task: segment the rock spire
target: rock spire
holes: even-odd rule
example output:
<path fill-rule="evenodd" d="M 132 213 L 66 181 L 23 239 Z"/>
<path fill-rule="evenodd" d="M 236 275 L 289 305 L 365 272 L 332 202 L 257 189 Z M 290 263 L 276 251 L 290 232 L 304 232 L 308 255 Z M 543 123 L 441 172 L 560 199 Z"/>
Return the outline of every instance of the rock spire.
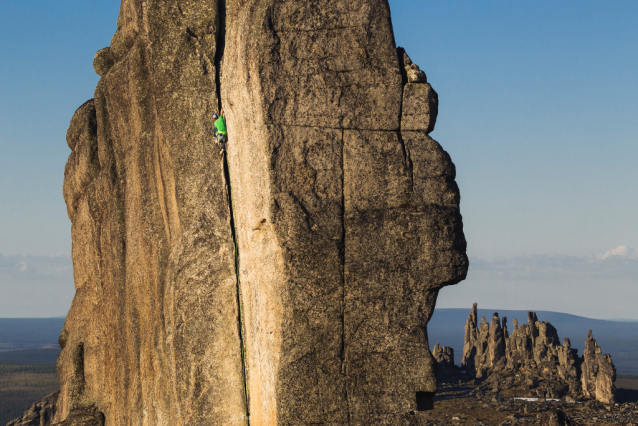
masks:
<path fill-rule="evenodd" d="M 491 381 L 496 389 L 512 385 L 515 377 L 525 377 L 526 385 L 531 389 L 535 389 L 539 396 L 557 398 L 567 395 L 595 399 L 601 402 L 610 403 L 614 401 L 616 371 L 609 354 L 602 356 L 602 350 L 593 338 L 591 330 L 589 332 L 583 357 L 578 357 L 576 349 L 571 348 L 571 341 L 566 337 L 561 346 L 557 331 L 549 322 L 539 321 L 535 312 L 528 312 L 528 323 L 518 326 L 518 322 L 514 320 L 515 330 L 508 337 L 504 334 L 506 319 L 499 325 L 498 313 L 494 314 L 490 326 L 482 324 L 479 331 L 476 326 L 477 306 L 475 302 L 465 325 L 465 342 L 461 368 L 465 369 L 471 376 Z"/>
<path fill-rule="evenodd" d="M 59 341 L 62 348 L 58 363 L 61 385 L 54 420 L 71 426 L 92 417 L 95 424 L 138 425 L 412 424 L 415 412 L 427 408 L 436 389 L 435 362 L 429 350 L 426 328 L 441 288 L 464 280 L 468 266 L 454 165 L 439 143 L 430 137 L 438 112 L 438 97 L 422 72 L 395 43 L 387 0 L 342 1 L 206 0 L 122 0 L 117 29 L 110 46 L 97 52 L 93 67 L 101 77 L 92 99 L 76 110 L 66 138 L 71 152 L 65 171 L 64 194 L 71 221 L 76 294 Z M 229 136 L 227 151 L 221 158 L 212 140 L 212 113 L 225 109 Z"/>

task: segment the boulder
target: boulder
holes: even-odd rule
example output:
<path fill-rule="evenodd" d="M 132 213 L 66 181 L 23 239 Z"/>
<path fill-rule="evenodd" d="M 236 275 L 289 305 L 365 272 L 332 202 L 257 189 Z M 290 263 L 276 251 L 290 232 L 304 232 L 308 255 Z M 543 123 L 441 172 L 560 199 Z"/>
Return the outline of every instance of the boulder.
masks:
<path fill-rule="evenodd" d="M 540 415 L 539 424 L 541 426 L 570 426 L 573 424 L 564 412 L 558 409 L 552 409 Z"/>
<path fill-rule="evenodd" d="M 110 47 L 106 47 L 98 51 L 95 55 L 93 65 L 95 72 L 101 77 L 105 75 L 108 71 L 114 64 L 113 58 L 110 51 Z"/>

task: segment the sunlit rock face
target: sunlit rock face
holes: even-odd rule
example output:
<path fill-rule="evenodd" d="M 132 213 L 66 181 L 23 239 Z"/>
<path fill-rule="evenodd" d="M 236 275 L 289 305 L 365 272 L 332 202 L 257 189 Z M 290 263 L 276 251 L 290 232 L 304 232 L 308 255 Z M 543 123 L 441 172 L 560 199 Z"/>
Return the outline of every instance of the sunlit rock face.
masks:
<path fill-rule="evenodd" d="M 121 425 L 253 424 L 412 424 L 436 391 L 435 362 L 429 350 L 426 328 L 441 288 L 464 280 L 468 268 L 454 164 L 439 144 L 428 136 L 436 121 L 438 98 L 422 71 L 395 45 L 387 0 L 343 1 L 123 0 L 117 30 L 109 48 L 98 51 L 93 65 L 101 78 L 93 98 L 74 114 L 67 138 L 72 152 L 65 172 L 64 194 L 72 224 L 76 295 L 59 342 L 63 348 L 58 364 L 62 384 L 54 419 L 72 425 L 86 420 Z M 229 138 L 227 150 L 222 156 L 212 140 L 213 112 L 225 109 Z"/>

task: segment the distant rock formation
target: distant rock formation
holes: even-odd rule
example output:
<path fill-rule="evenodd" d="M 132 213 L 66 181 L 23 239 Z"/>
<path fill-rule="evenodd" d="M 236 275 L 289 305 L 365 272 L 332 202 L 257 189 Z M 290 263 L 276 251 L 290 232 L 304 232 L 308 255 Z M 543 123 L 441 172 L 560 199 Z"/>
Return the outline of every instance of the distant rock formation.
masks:
<path fill-rule="evenodd" d="M 447 367 L 449 368 L 454 366 L 454 352 L 453 348 L 446 346 L 442 347 L 438 342 L 433 349 L 433 355 L 439 366 Z"/>
<path fill-rule="evenodd" d="M 602 402 L 610 402 L 614 401 L 616 372 L 614 365 L 609 354 L 602 355 L 602 350 L 593 338 L 591 330 L 590 329 L 586 342 L 581 369 L 582 372 L 581 377 L 582 390 L 584 395 Z"/>
<path fill-rule="evenodd" d="M 9 422 L 6 426 L 50 426 L 54 419 L 56 411 L 56 404 L 59 396 L 59 392 L 55 392 L 34 403 L 29 409 L 27 409 L 21 417 Z"/>
<path fill-rule="evenodd" d="M 535 389 L 539 396 L 557 398 L 567 395 L 595 399 L 601 402 L 610 403 L 614 401 L 615 389 L 615 368 L 609 355 L 602 356 L 602 351 L 593 338 L 590 329 L 583 357 L 578 357 L 577 350 L 572 348 L 567 337 L 561 346 L 556 329 L 549 322 L 539 321 L 535 312 L 528 312 L 528 324 L 524 324 L 519 327 L 516 318 L 514 322 L 514 331 L 508 336 L 505 316 L 501 324 L 498 313 L 494 313 L 489 327 L 484 317 L 477 328 L 477 306 L 475 302 L 465 325 L 465 338 L 462 363 L 461 367 L 478 379 L 487 379 L 495 389 L 514 387 L 516 380 L 521 381 L 530 389 Z"/>
<path fill-rule="evenodd" d="M 435 126 L 439 98 L 420 69 L 395 44 L 387 0 L 344 1 L 123 0 L 117 29 L 110 46 L 97 52 L 93 67 L 101 77 L 93 98 L 76 111 L 66 136 L 71 152 L 65 171 L 64 194 L 71 221 L 76 294 L 59 342 L 62 350 L 58 363 L 61 380 L 56 422 L 87 415 L 111 425 L 242 425 L 296 424 L 412 424 L 415 411 L 427 407 L 436 389 L 435 364 L 429 349 L 426 329 L 440 288 L 464 280 L 468 267 L 454 163 L 438 143 L 427 135 Z M 212 140 L 212 113 L 224 107 L 229 135 L 227 153 L 221 158 Z"/>

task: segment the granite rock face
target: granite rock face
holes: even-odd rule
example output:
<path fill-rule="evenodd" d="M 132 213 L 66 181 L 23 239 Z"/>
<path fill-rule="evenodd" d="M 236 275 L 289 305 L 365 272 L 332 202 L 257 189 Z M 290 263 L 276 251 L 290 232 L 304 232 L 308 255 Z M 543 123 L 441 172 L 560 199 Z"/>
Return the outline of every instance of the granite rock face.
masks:
<path fill-rule="evenodd" d="M 110 48 L 99 51 L 93 64 L 101 76 L 93 98 L 74 114 L 66 139 L 72 151 L 65 171 L 64 195 L 72 225 L 74 267 L 76 294 L 60 338 L 62 352 L 57 363 L 62 383 L 56 420 L 73 424 L 73 413 L 93 406 L 102 412 L 108 424 L 240 424 L 246 420 L 234 244 L 223 164 L 211 140 L 213 111 L 218 111 L 215 62 L 219 16 L 217 1 L 176 2 L 124 0 Z"/>
<path fill-rule="evenodd" d="M 93 98 L 74 113 L 67 139 L 71 152 L 65 173 L 64 194 L 72 226 L 76 295 L 60 338 L 62 350 L 58 363 L 61 385 L 55 421 L 78 426 L 84 417 L 119 425 L 411 424 L 417 421 L 414 413 L 428 406 L 436 389 L 435 361 L 430 352 L 426 331 L 440 288 L 464 280 L 468 268 L 454 164 L 439 144 L 428 136 L 436 121 L 439 99 L 420 71 L 395 44 L 386 0 L 341 1 L 207 0 L 123 0 L 116 33 L 109 48 L 98 51 L 93 64 L 101 78 Z M 229 135 L 227 153 L 220 157 L 212 138 L 212 113 L 224 107 Z"/>
<path fill-rule="evenodd" d="M 528 312 L 528 324 L 520 325 L 514 319 L 514 331 L 508 336 L 505 316 L 501 326 L 498 314 L 495 312 L 489 328 L 483 316 L 480 330 L 476 327 L 477 307 L 475 302 L 465 325 L 465 339 L 462 366 L 471 376 L 491 382 L 494 389 L 512 388 L 516 377 L 524 378 L 526 388 L 535 390 L 537 395 L 541 397 L 561 398 L 565 396 L 590 398 L 605 403 L 613 403 L 615 396 L 615 383 L 616 373 L 610 355 L 602 355 L 602 350 L 593 338 L 590 329 L 583 357 L 579 357 L 576 349 L 571 348 L 570 340 L 566 337 L 561 346 L 557 331 L 549 322 L 539 321 L 535 312 Z"/>

